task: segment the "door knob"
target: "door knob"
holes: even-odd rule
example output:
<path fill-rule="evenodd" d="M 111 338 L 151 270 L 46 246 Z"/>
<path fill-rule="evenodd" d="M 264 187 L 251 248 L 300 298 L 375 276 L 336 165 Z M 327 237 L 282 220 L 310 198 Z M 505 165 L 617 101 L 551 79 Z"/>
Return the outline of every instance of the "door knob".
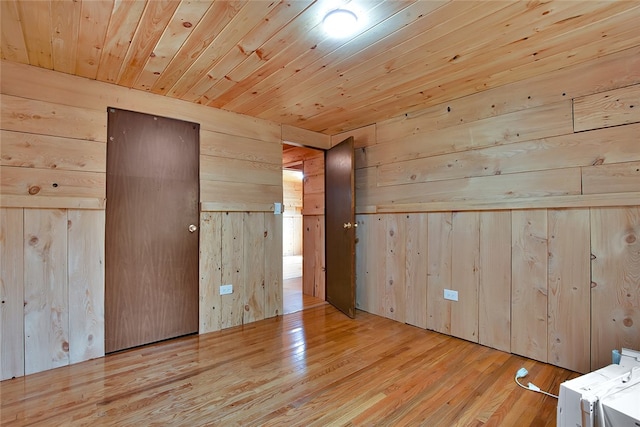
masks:
<path fill-rule="evenodd" d="M 189 232 L 193 233 L 197 230 L 197 226 L 193 224 L 190 224 L 188 228 Z"/>
<path fill-rule="evenodd" d="M 352 225 L 349 221 L 348 223 L 344 223 L 343 228 L 348 229 L 352 227 Z"/>

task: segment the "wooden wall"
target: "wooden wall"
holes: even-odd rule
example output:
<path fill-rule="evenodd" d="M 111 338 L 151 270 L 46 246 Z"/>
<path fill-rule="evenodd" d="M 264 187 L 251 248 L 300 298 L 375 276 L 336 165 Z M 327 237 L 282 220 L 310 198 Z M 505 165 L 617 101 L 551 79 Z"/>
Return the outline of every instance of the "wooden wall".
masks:
<path fill-rule="evenodd" d="M 303 228 L 303 293 L 313 296 L 325 300 L 326 275 L 325 250 L 325 229 L 324 152 L 315 150 L 307 155 L 303 161 Z"/>
<path fill-rule="evenodd" d="M 51 71 L 2 61 L 1 99 L 0 230 L 0 291 L 3 303 L 0 307 L 0 366 L 3 379 L 48 369 L 104 355 L 104 225 L 107 110 L 108 106 L 196 122 L 201 124 L 200 171 L 201 228 L 200 235 L 200 332 L 203 333 L 282 314 L 282 216 L 272 215 L 273 202 L 282 202 L 282 147 L 280 126 L 273 123 Z M 234 294 L 220 297 L 219 284 L 234 284 Z"/>
<path fill-rule="evenodd" d="M 302 219 L 303 191 L 302 172 L 295 170 L 284 170 L 283 175 L 283 256 L 300 256 L 303 254 L 302 245 Z"/>
<path fill-rule="evenodd" d="M 363 310 L 584 373 L 610 363 L 612 348 L 640 348 L 640 145 L 640 51 L 636 48 L 414 112 L 359 130 L 356 136 L 357 276 L 357 306 Z M 458 290 L 459 302 L 443 300 L 443 289 Z"/>

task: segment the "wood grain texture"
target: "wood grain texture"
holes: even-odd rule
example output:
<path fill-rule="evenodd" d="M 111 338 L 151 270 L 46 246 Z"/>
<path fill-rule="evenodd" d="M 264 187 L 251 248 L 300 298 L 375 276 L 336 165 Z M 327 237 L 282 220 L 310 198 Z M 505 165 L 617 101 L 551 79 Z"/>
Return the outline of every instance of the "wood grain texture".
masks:
<path fill-rule="evenodd" d="M 555 210 L 548 210 L 548 248 L 549 252 L 548 273 L 548 362 L 575 371 L 585 373 L 590 371 L 590 322 L 591 314 L 590 307 L 591 293 L 590 278 L 591 274 L 590 249 L 590 220 L 589 209 Z"/>
<path fill-rule="evenodd" d="M 96 78 L 101 81 L 113 83 L 116 82 L 125 56 L 131 40 L 134 34 L 139 20 L 143 12 L 146 3 L 136 2 L 114 2 L 105 37 L 104 50 L 109 51 L 110 55 L 101 55 L 97 70 L 97 74 Z"/>
<path fill-rule="evenodd" d="M 356 222 L 358 225 L 356 232 L 356 309 L 371 312 L 370 309 L 372 297 L 375 293 L 370 292 L 370 283 L 372 279 L 367 267 L 371 261 L 372 257 L 371 253 L 373 249 L 369 240 L 370 236 L 369 227 L 370 222 L 373 216 L 367 215 L 356 215 Z"/>
<path fill-rule="evenodd" d="M 527 172 L 509 175 L 499 175 L 420 183 L 408 185 L 397 185 L 362 189 L 356 199 L 357 206 L 386 205 L 398 205 L 418 203 L 441 202 L 454 202 L 473 200 L 482 200 L 484 204 L 491 200 L 525 199 L 531 197 L 547 197 L 565 195 L 576 195 L 581 193 L 581 179 L 580 168 L 571 168 L 546 171 Z"/>
<path fill-rule="evenodd" d="M 68 228 L 68 285 L 69 293 L 68 297 L 69 311 L 69 363 L 76 363 L 95 358 L 104 356 L 105 352 L 104 341 L 105 273 L 105 210 L 68 210 L 67 214 Z"/>
<path fill-rule="evenodd" d="M 640 130 L 640 125 L 627 125 L 630 127 L 616 127 L 510 144 L 456 153 L 451 153 L 395 163 L 383 164 L 377 167 L 376 182 L 378 186 L 405 184 L 482 176 L 503 175 L 531 171 L 557 169 L 637 161 L 640 155 L 635 147 L 634 135 Z"/>
<path fill-rule="evenodd" d="M 593 94 L 595 87 L 598 92 L 624 87 L 640 81 L 640 49 L 636 47 L 600 57 L 596 59 L 503 86 L 494 88 L 459 98 L 451 99 L 431 107 L 408 113 L 378 123 L 378 139 L 384 141 L 407 136 L 418 132 L 422 129 L 437 129 L 444 128 L 534 107 Z M 580 75 L 581 79 L 576 79 L 575 75 Z"/>
<path fill-rule="evenodd" d="M 283 244 L 282 235 L 283 223 L 283 219 L 282 215 L 276 215 L 269 213 L 264 214 L 265 232 L 264 247 L 265 291 L 265 303 L 264 314 L 265 318 L 275 317 L 284 314 L 283 303 L 283 266 L 282 262 Z"/>
<path fill-rule="evenodd" d="M 51 5 L 48 1 L 34 8 L 30 1 L 11 1 L 5 12 L 2 50 L 4 58 L 50 69 L 61 63 L 70 73 L 105 82 L 119 81 L 123 88 L 133 87 L 186 101 L 246 114 L 329 136 L 503 87 L 515 94 L 511 97 L 496 97 L 496 103 L 485 103 L 474 111 L 478 99 L 472 99 L 462 118 L 481 118 L 589 95 L 579 90 L 587 86 L 603 91 L 639 83 L 632 58 L 610 70 L 606 57 L 637 49 L 640 41 L 635 29 L 640 10 L 634 2 L 593 2 L 495 3 L 483 5 L 442 1 L 375 2 L 358 5 L 358 12 L 368 17 L 348 39 L 333 39 L 323 31 L 321 21 L 327 5 L 305 0 L 288 4 L 281 3 L 160 1 L 142 5 L 125 5 L 117 1 L 79 1 L 77 5 Z M 529 79 L 546 89 L 539 91 L 523 82 Z M 458 123 L 461 118 L 454 113 L 447 118 Z M 559 78 L 549 76 L 560 69 Z M 570 81 L 576 74 L 585 78 Z M 452 103 L 454 112 L 460 104 Z"/>
<path fill-rule="evenodd" d="M 640 204 L 640 192 L 632 192 L 630 193 L 619 193 L 588 195 L 553 196 L 543 197 L 519 198 L 507 200 L 492 200 L 488 201 L 478 200 L 466 200 L 446 202 L 438 202 L 393 204 L 385 204 L 374 206 L 361 206 L 356 208 L 358 213 L 387 213 L 410 212 L 447 212 L 452 210 L 459 211 L 514 210 L 524 210 L 540 208 L 565 208 L 588 207 L 609 207 L 636 206 Z"/>
<path fill-rule="evenodd" d="M 25 371 L 24 316 L 24 237 L 23 233 L 24 223 L 24 216 L 23 209 L 0 209 L 0 298 L 2 302 L 0 306 L 0 380 L 23 376 Z"/>
<path fill-rule="evenodd" d="M 583 194 L 592 194 L 615 193 L 634 192 L 640 189 L 640 161 L 619 163 L 608 165 L 594 166 L 582 168 Z"/>
<path fill-rule="evenodd" d="M 126 87 L 132 87 L 146 66 L 148 60 L 152 53 L 156 56 L 154 49 L 171 21 L 180 3 L 167 1 L 155 1 L 147 4 L 141 16 L 136 29 L 121 65 L 117 83 Z M 175 32 L 175 28 L 170 34 Z M 206 6 L 203 11 L 207 10 Z M 175 20 L 179 19 L 178 15 Z"/>
<path fill-rule="evenodd" d="M 282 184 L 280 180 L 278 185 L 258 184 L 237 182 L 215 181 L 202 180 L 200 183 L 200 201 L 203 203 L 211 202 L 218 203 L 227 203 L 232 205 L 242 203 L 264 205 L 270 205 L 276 202 L 282 203 Z"/>
<path fill-rule="evenodd" d="M 200 247 L 199 268 L 200 272 L 199 291 L 199 334 L 221 330 L 222 303 L 219 288 L 222 283 L 222 218 L 223 212 L 200 212 Z"/>
<path fill-rule="evenodd" d="M 405 216 L 401 214 L 390 214 L 385 216 L 384 226 L 385 230 L 384 260 L 385 266 L 385 274 L 382 279 L 384 284 L 382 297 L 383 311 L 383 316 L 404 323 L 406 322 L 406 249 L 406 227 Z"/>
<path fill-rule="evenodd" d="M 326 279 L 325 240 L 325 220 L 324 215 L 303 215 L 303 293 L 309 295 L 315 296 L 324 300 L 325 299 Z"/>
<path fill-rule="evenodd" d="M 303 215 L 325 215 L 325 165 L 324 152 L 320 152 L 313 156 L 307 156 L 303 161 Z"/>
<path fill-rule="evenodd" d="M 333 135 L 331 135 L 331 146 L 335 146 L 342 141 L 351 136 L 354 138 L 354 146 L 356 149 L 373 145 L 377 143 L 377 128 L 375 123 L 370 125 Z"/>
<path fill-rule="evenodd" d="M 0 166 L 0 176 L 2 180 L 0 187 L 0 194 L 11 196 L 23 196 L 35 199 L 75 198 L 82 199 L 104 199 L 106 191 L 106 174 L 99 172 L 91 172 L 29 168 L 10 166 Z"/>
<path fill-rule="evenodd" d="M 202 156 L 203 155 L 242 160 L 278 165 L 282 165 L 282 157 L 281 144 L 269 143 L 258 139 L 237 135 L 231 135 L 223 133 L 210 131 L 201 129 L 200 140 L 201 138 L 201 146 L 200 151 Z"/>
<path fill-rule="evenodd" d="M 510 211 L 479 212 L 479 261 L 478 322 L 478 343 L 510 353 L 511 347 L 511 235 L 512 231 Z"/>
<path fill-rule="evenodd" d="M 6 131 L 0 131 L 0 137 L 2 141 L 0 160 L 2 165 L 44 169 L 54 169 L 97 172 L 106 172 L 106 143 L 49 136 L 45 135 Z"/>
<path fill-rule="evenodd" d="M 82 4 L 78 2 L 50 2 L 50 8 L 52 31 L 51 37 L 53 64 L 53 68 L 57 71 L 74 74 L 76 65 L 78 36 Z"/>
<path fill-rule="evenodd" d="M 378 140 L 376 145 L 367 148 L 367 166 L 371 166 L 437 155 L 517 142 L 568 134 L 573 132 L 571 125 L 571 105 L 569 101 L 558 103 L 530 109 L 525 111 L 509 113 L 498 117 L 493 117 L 438 130 L 426 129 L 419 133 L 397 140 L 386 141 Z M 379 132 L 382 132 L 382 124 L 378 124 Z"/>
<path fill-rule="evenodd" d="M 67 237 L 67 210 L 28 209 L 24 211 L 24 293 L 25 375 L 62 366 L 69 364 L 69 307 Z"/>
<path fill-rule="evenodd" d="M 548 286 L 547 282 L 548 266 L 547 211 L 543 209 L 534 209 L 523 211 L 512 211 L 512 266 L 511 327 L 511 351 L 540 361 L 547 362 L 548 312 Z"/>
<path fill-rule="evenodd" d="M 243 324 L 250 323 L 265 318 L 265 262 L 261 262 L 264 258 L 266 253 L 265 240 L 265 214 L 261 212 L 257 213 L 244 213 L 243 224 L 243 253 L 245 277 L 244 277 L 242 301 L 243 305 Z"/>
<path fill-rule="evenodd" d="M 427 250 L 428 240 L 428 213 L 402 215 L 405 222 L 405 258 L 406 256 L 405 277 L 406 308 L 405 323 L 427 329 L 427 281 L 428 254 Z"/>
<path fill-rule="evenodd" d="M 592 312 L 591 323 L 591 370 L 611 364 L 611 350 L 622 347 L 635 349 L 640 347 L 640 273 L 640 207 L 630 207 L 628 208 L 591 208 L 591 248 L 593 259 L 591 263 L 591 308 Z"/>
<path fill-rule="evenodd" d="M 50 5 L 46 2 L 32 4 L 22 3 L 17 3 L 21 24 L 27 28 L 31 29 L 29 37 L 25 37 L 25 42 L 30 64 L 49 69 L 53 69 L 52 46 L 50 39 L 52 33 L 50 13 Z"/>
<path fill-rule="evenodd" d="M 353 321 L 327 304 L 281 317 L 206 335 L 188 337 L 116 354 L 85 363 L 0 383 L 2 425 L 23 424 L 173 424 L 178 419 L 187 424 L 254 425 L 420 425 L 436 411 L 439 420 L 431 419 L 428 424 L 551 426 L 556 422 L 556 400 L 534 393 L 524 392 L 513 383 L 513 373 L 523 366 L 529 371 L 528 379 L 545 390 L 557 394 L 560 383 L 577 375 L 573 372 L 361 312 Z"/>
<path fill-rule="evenodd" d="M 228 212 L 222 214 L 222 284 L 229 284 L 233 285 L 233 293 L 221 296 L 222 311 L 221 318 L 221 328 L 228 328 L 233 326 L 242 325 L 243 320 L 244 304 L 243 305 L 246 270 L 244 255 L 244 227 L 243 223 L 244 217 L 244 213 Z"/>
<path fill-rule="evenodd" d="M 307 147 L 311 147 L 321 149 L 329 149 L 332 145 L 330 136 L 317 132 L 310 131 L 305 129 L 287 125 L 282 125 L 282 142 L 293 143 Z"/>
<path fill-rule="evenodd" d="M 62 105 L 54 101 L 49 102 L 8 95 L 3 89 L 3 95 L 1 101 L 2 110 L 1 115 L 3 129 L 8 130 L 95 141 L 106 141 L 106 123 L 104 111 L 89 110 L 73 106 Z"/>
<path fill-rule="evenodd" d="M 452 256 L 453 245 L 452 236 L 453 221 L 452 212 L 446 213 L 429 213 L 428 218 L 428 260 L 427 303 L 427 328 L 442 333 L 451 334 L 451 325 L 450 320 L 452 303 L 443 299 L 444 288 L 451 289 L 453 285 L 452 278 L 453 261 Z"/>
<path fill-rule="evenodd" d="M 107 32 L 111 14 L 115 1 L 109 0 L 102 2 L 82 2 L 81 19 L 78 32 L 78 52 L 76 55 L 76 70 L 74 74 L 91 79 L 96 78 L 105 43 L 104 39 Z"/>
<path fill-rule="evenodd" d="M 0 41 L 0 46 L 2 53 L 2 58 L 14 62 L 19 63 L 28 64 L 29 60 L 21 25 L 18 7 L 17 3 L 13 1 L 0 2 L 0 16 L 2 27 L 2 37 Z"/>
<path fill-rule="evenodd" d="M 280 147 L 281 141 L 280 125 L 275 123 L 238 114 L 194 104 L 140 91 L 135 91 L 114 85 L 34 67 L 30 67 L 4 61 L 1 63 L 3 78 L 0 82 L 0 89 L 3 95 L 2 118 L 3 128 L 10 129 L 4 126 L 5 100 L 10 95 L 17 97 L 39 100 L 45 104 L 28 104 L 18 111 L 25 116 L 23 121 L 36 128 L 38 124 L 28 120 L 32 113 L 41 114 L 38 105 L 61 104 L 55 110 L 58 114 L 69 111 L 74 113 L 72 121 L 88 123 L 87 117 L 97 116 L 105 130 L 100 134 L 106 136 L 106 122 L 103 115 L 107 107 L 120 108 L 200 123 L 202 129 L 223 134 L 273 143 Z M 50 122 L 50 111 L 43 109 L 43 118 Z M 66 133 L 75 127 L 67 125 Z M 33 81 L 38 81 L 39 85 L 34 85 Z M 279 147 L 277 157 L 281 156 Z M 70 110 L 63 107 L 75 107 Z M 10 105 L 16 104 L 10 100 Z M 234 152 L 239 150 L 229 148 Z M 24 131 L 28 129 L 17 129 Z"/>
<path fill-rule="evenodd" d="M 204 181 L 209 181 L 228 182 L 257 184 L 277 186 L 282 184 L 282 166 L 279 164 L 273 164 L 260 162 L 201 155 L 200 158 L 200 179 Z"/>
<path fill-rule="evenodd" d="M 395 260 L 399 263 L 404 261 L 388 255 L 387 241 L 389 240 L 388 219 L 389 215 L 356 215 L 358 226 L 356 230 L 356 308 L 381 316 L 388 316 L 389 303 L 385 293 L 389 287 L 387 283 L 388 268 L 387 264 Z M 406 236 L 400 236 L 401 240 Z"/>
<path fill-rule="evenodd" d="M 636 84 L 631 86 L 619 88 L 604 92 L 601 92 L 577 98 L 573 100 L 574 130 L 577 132 L 600 128 L 640 122 L 640 85 Z"/>
<path fill-rule="evenodd" d="M 26 196 L 1 195 L 0 200 L 0 206 L 11 208 L 45 208 L 68 209 L 95 209 L 102 210 L 105 208 L 106 198 L 93 198 L 63 197 L 35 198 L 30 195 Z"/>
<path fill-rule="evenodd" d="M 451 285 L 450 289 L 458 291 L 459 301 L 444 301 L 441 294 L 439 299 L 441 303 L 449 306 L 450 314 L 451 335 L 474 342 L 478 342 L 479 299 L 478 297 L 480 273 L 479 251 L 480 247 L 480 233 L 479 214 L 475 212 L 454 212 L 452 216 L 451 249 L 452 253 L 452 260 Z"/>

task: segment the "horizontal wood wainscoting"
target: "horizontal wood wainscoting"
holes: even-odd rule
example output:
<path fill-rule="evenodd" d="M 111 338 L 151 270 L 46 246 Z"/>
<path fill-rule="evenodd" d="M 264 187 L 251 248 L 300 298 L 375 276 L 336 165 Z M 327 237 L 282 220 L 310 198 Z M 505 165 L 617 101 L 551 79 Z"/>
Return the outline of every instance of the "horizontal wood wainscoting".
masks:
<path fill-rule="evenodd" d="M 612 349 L 621 347 L 640 348 L 640 113 L 640 50 L 630 49 L 588 62 L 414 112 L 331 138 L 333 143 L 351 133 L 356 138 L 357 272 L 357 299 L 359 309 L 584 373 L 610 363 Z M 458 291 L 460 301 L 454 302 L 443 299 L 444 288 Z"/>
<path fill-rule="evenodd" d="M 557 401 L 553 398 L 521 389 L 513 381 L 515 373 L 521 366 L 530 371 L 527 380 L 557 395 L 560 383 L 577 375 L 567 370 L 361 312 L 354 321 L 327 304 L 315 308 L 214 333 L 183 338 L 123 352 L 87 362 L 0 383 L 2 425 L 143 425 L 302 426 L 357 425 L 430 426 L 555 426 Z"/>
<path fill-rule="evenodd" d="M 2 380 L 73 363 L 104 355 L 104 258 L 107 106 L 115 107 L 200 123 L 200 230 L 200 333 L 209 332 L 282 314 L 282 217 L 273 214 L 273 202 L 282 202 L 282 149 L 280 125 L 212 108 L 42 69 L 3 61 L 1 86 L 0 243 L 0 294 L 4 303 L 0 305 L 0 368 Z M 220 297 L 219 284 L 233 283 L 234 294 Z"/>

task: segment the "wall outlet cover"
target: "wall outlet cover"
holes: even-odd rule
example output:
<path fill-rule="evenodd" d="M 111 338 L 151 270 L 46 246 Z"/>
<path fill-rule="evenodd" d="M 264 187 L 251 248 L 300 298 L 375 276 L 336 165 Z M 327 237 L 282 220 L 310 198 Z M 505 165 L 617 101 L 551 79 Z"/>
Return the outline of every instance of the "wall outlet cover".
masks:
<path fill-rule="evenodd" d="M 448 289 L 444 289 L 444 299 L 454 301 L 458 301 L 458 291 Z"/>
<path fill-rule="evenodd" d="M 220 288 L 220 295 L 225 295 L 234 293 L 233 292 L 233 286 L 232 284 L 228 284 L 226 285 L 221 285 Z"/>

